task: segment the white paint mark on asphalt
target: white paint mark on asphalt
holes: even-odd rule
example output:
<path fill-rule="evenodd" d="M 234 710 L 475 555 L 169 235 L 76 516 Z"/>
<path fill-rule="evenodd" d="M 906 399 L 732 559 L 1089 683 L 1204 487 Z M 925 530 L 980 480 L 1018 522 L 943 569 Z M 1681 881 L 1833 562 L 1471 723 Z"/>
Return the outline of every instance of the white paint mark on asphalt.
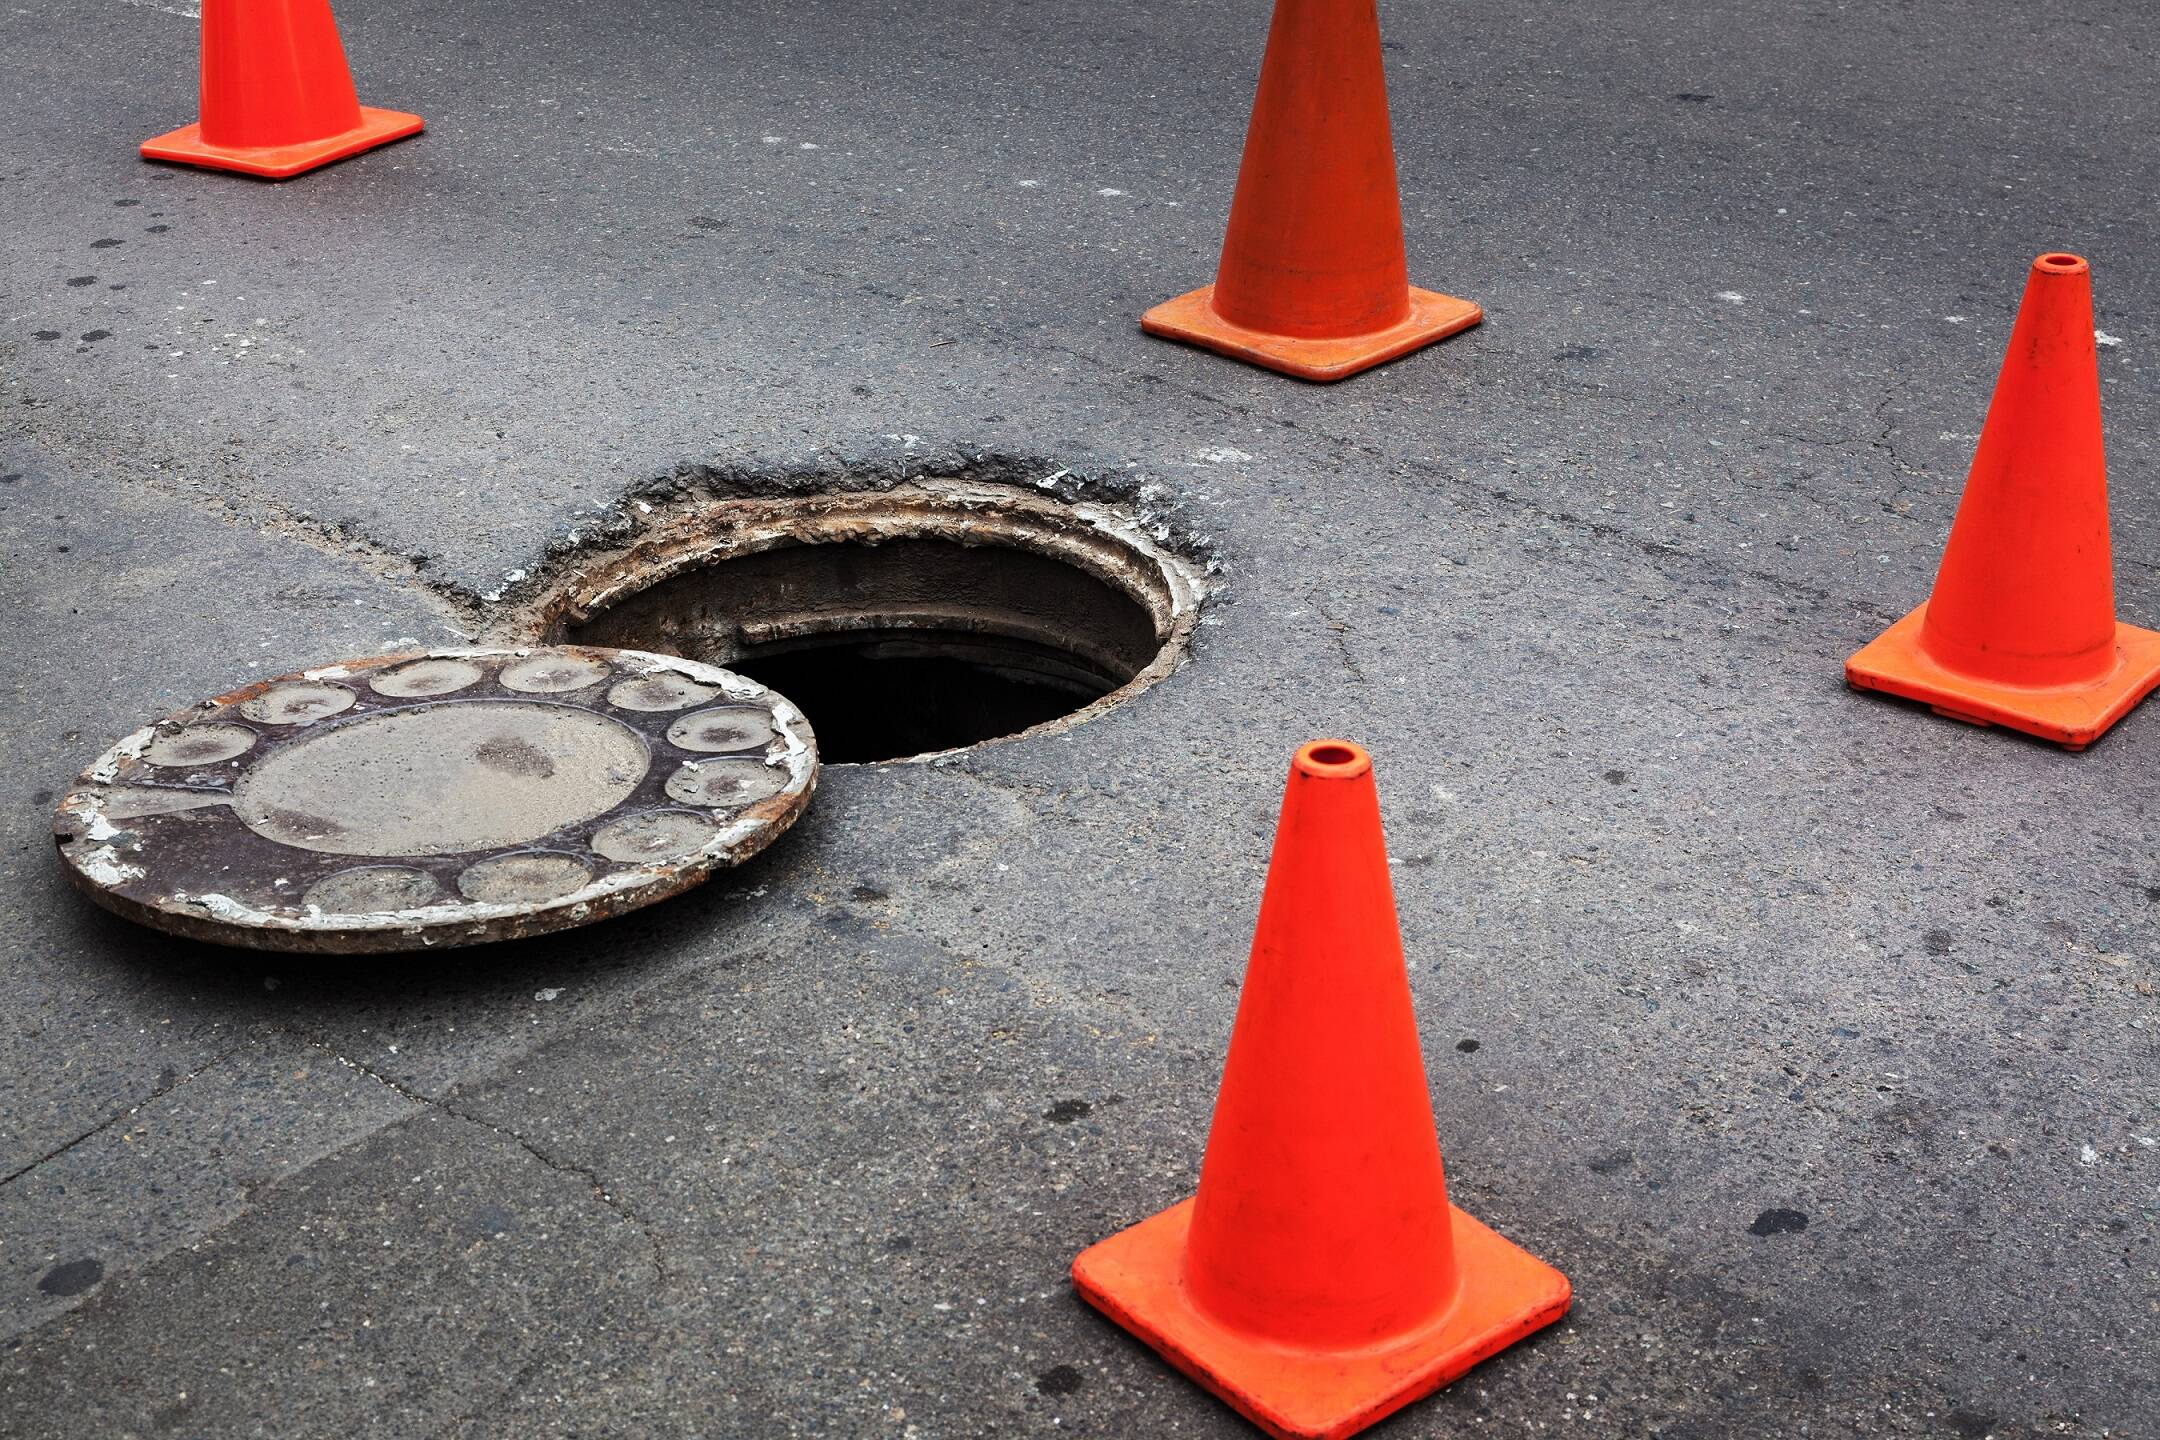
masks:
<path fill-rule="evenodd" d="M 2095 339 L 2097 344 L 2106 347 L 2119 347 L 2123 342 L 2121 338 L 2109 334 L 2103 330 L 2095 329 Z"/>
<path fill-rule="evenodd" d="M 1120 189 L 1104 187 L 1097 190 L 1098 196 L 1105 197 L 1117 197 L 1124 196 L 1127 192 Z"/>
<path fill-rule="evenodd" d="M 199 20 L 201 15 L 199 4 L 180 3 L 171 5 L 159 3 L 154 0 L 122 0 L 122 3 L 138 8 L 150 10 L 182 18 Z"/>
<path fill-rule="evenodd" d="M 1718 292 L 1714 298 L 1724 302 L 1737 305 L 1745 303 L 1747 297 L 1736 291 L 1727 290 Z"/>

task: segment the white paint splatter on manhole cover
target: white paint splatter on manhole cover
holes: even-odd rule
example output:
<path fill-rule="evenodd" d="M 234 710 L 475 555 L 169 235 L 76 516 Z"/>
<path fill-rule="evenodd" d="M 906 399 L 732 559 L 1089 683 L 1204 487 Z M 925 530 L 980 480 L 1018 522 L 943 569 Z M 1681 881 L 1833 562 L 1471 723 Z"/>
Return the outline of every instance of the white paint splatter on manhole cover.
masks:
<path fill-rule="evenodd" d="M 55 813 L 54 832 L 72 880 L 101 905 L 134 921 L 192 938 L 262 949 L 335 953 L 382 952 L 471 944 L 577 926 L 668 897 L 756 853 L 798 818 L 816 784 L 816 743 L 802 714 L 782 696 L 727 670 L 649 652 L 568 646 L 521 650 L 457 650 L 356 660 L 269 680 L 196 705 L 124 739 L 88 769 Z"/>

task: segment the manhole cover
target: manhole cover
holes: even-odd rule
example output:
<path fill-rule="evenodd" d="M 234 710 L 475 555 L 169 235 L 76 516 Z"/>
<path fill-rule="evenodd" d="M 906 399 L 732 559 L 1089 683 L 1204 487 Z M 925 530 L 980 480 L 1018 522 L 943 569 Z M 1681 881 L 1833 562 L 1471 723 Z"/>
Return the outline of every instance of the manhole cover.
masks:
<path fill-rule="evenodd" d="M 86 771 L 55 814 L 55 835 L 73 881 L 105 908 L 158 929 L 219 943 L 300 952 L 394 951 L 476 943 L 577 926 L 665 898 L 757 853 L 800 815 L 816 782 L 816 745 L 806 720 L 787 699 L 735 673 L 675 657 L 584 646 L 539 649 L 446 651 L 351 661 L 269 680 L 193 706 L 123 740 Z"/>

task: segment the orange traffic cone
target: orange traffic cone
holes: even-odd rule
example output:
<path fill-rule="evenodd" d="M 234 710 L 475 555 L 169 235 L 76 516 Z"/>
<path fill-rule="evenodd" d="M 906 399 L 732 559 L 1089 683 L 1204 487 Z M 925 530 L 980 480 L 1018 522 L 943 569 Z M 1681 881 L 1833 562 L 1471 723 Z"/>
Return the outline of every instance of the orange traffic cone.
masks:
<path fill-rule="evenodd" d="M 2081 751 L 2160 683 L 2160 635 L 2115 619 L 2105 472 L 2089 267 L 2079 256 L 2052 252 L 2035 260 L 1931 598 L 1847 661 L 1848 684 L 1920 701 L 1952 719 L 2011 727 Z"/>
<path fill-rule="evenodd" d="M 1449 1204 L 1398 933 L 1370 759 L 1357 745 L 1317 740 L 1295 754 L 1197 1195 L 1083 1251 L 1072 1268 L 1081 1296 L 1276 1437 L 1346 1437 L 1445 1384 L 1485 1358 L 1563 1315 L 1571 1290 L 1564 1276 Z"/>
<path fill-rule="evenodd" d="M 1375 0 L 1277 0 L 1216 282 L 1147 311 L 1142 329 L 1309 380 L 1331 381 L 1368 369 L 1481 322 L 1478 304 L 1408 285 Z"/>
<path fill-rule="evenodd" d="M 286 178 L 421 131 L 424 122 L 417 115 L 360 106 L 327 0 L 202 0 L 200 121 L 141 144 L 145 158 L 241 172 L 271 178 Z"/>

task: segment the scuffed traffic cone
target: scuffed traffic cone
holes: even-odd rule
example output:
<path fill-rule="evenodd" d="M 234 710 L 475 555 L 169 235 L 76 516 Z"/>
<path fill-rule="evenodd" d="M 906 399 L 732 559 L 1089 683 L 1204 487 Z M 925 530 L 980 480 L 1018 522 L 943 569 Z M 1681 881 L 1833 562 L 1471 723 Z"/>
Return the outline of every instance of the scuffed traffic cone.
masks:
<path fill-rule="evenodd" d="M 280 178 L 293 176 L 422 130 L 420 116 L 360 106 L 327 0 L 205 0 L 202 7 L 200 121 L 141 144 L 145 158 Z"/>
<path fill-rule="evenodd" d="M 1142 329 L 1313 381 L 1333 381 L 1369 368 L 1480 323 L 1483 310 L 1473 302 L 1412 287 L 1408 283 L 1375 0 L 1277 0 L 1216 282 L 1151 309 L 1142 317 Z"/>
<path fill-rule="evenodd" d="M 1197 1195 L 1084 1251 L 1072 1267 L 1081 1296 L 1276 1437 L 1346 1437 L 1454 1379 L 1474 1364 L 1562 1315 L 1571 1291 L 1562 1275 L 1449 1204 L 1400 944 L 1369 756 L 1347 741 L 1315 741 L 1295 754 Z"/>
<path fill-rule="evenodd" d="M 1917 700 L 1952 718 L 2017 729 L 2080 751 L 2160 683 L 2160 635 L 2115 619 L 2102 431 L 2089 267 L 2079 256 L 2053 252 L 2035 260 L 1931 597 L 1846 662 L 1850 685 Z"/>

